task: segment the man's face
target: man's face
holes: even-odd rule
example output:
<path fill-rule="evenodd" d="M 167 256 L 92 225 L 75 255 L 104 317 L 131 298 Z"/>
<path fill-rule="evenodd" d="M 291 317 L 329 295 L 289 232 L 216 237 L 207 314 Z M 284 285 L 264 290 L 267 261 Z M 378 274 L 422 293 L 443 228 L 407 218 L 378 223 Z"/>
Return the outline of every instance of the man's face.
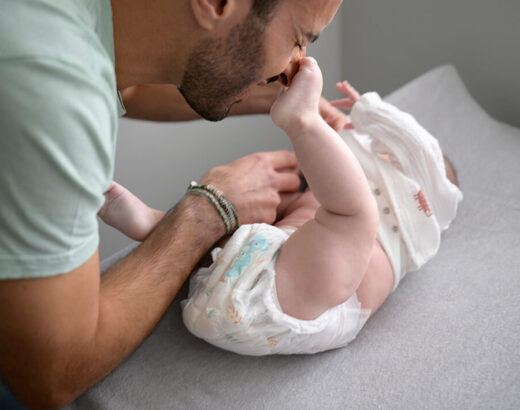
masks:
<path fill-rule="evenodd" d="M 274 12 L 274 17 L 267 25 L 251 13 L 243 23 L 233 28 L 226 38 L 209 38 L 200 42 L 189 57 L 184 75 L 179 89 L 191 107 L 206 120 L 219 121 L 227 116 L 233 104 L 242 100 L 251 85 L 258 83 L 263 84 L 279 79 L 283 83 L 287 82 L 297 66 L 297 62 L 304 54 L 306 46 L 317 38 L 317 36 L 332 19 L 342 0 L 281 0 Z"/>

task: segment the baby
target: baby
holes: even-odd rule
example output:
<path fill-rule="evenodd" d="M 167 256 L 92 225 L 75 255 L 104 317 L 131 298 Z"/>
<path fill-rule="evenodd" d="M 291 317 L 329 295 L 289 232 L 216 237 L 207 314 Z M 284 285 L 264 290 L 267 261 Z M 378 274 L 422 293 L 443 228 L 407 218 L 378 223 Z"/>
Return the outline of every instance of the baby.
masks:
<path fill-rule="evenodd" d="M 298 195 L 283 212 L 281 219 L 273 225 L 263 224 L 242 225 L 222 248 L 212 250 L 213 264 L 207 268 L 201 268 L 192 276 L 188 299 L 182 302 L 184 322 L 190 332 L 214 345 L 237 353 L 250 355 L 312 353 L 344 346 L 354 339 L 369 317 L 377 310 L 407 272 L 418 269 L 438 252 L 441 233 L 455 217 L 462 194 L 454 183 L 454 174 L 450 164 L 445 162 L 437 141 L 409 115 L 382 101 L 376 93 L 358 94 L 346 81 L 336 86 L 348 97 L 333 104 L 350 111 L 351 124 L 339 134 L 327 125 L 317 111 L 322 88 L 322 75 L 314 58 L 304 58 L 288 90 L 279 96 L 271 110 L 271 118 L 289 137 L 310 189 Z"/>

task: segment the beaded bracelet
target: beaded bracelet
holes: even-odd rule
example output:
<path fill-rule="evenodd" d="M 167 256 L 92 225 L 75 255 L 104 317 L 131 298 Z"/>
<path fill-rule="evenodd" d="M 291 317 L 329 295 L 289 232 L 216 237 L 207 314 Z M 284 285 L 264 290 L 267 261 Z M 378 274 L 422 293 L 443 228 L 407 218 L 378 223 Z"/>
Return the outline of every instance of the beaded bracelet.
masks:
<path fill-rule="evenodd" d="M 199 185 L 205 189 L 213 194 L 218 200 L 225 210 L 233 226 L 238 225 L 237 228 L 241 225 L 238 222 L 238 217 L 234 208 L 230 202 L 224 197 L 223 193 L 212 186 L 213 185 Z"/>
<path fill-rule="evenodd" d="M 238 216 L 233 206 L 224 196 L 219 190 L 210 185 L 199 184 L 193 180 L 187 190 L 187 194 L 193 194 L 205 197 L 207 199 L 212 203 L 221 217 L 226 228 L 226 232 L 228 235 L 234 232 L 240 225 Z"/>
<path fill-rule="evenodd" d="M 226 233 L 229 234 L 232 226 L 226 213 L 217 200 L 213 195 L 208 192 L 204 190 L 195 188 L 190 188 L 192 189 L 188 189 L 188 194 L 192 194 L 204 197 L 208 199 L 214 206 L 218 212 L 222 219 L 225 225 L 226 229 Z"/>
<path fill-rule="evenodd" d="M 206 190 L 212 193 L 216 197 L 220 204 L 224 209 L 231 223 L 232 227 L 230 233 L 234 232 L 240 225 L 239 219 L 237 214 L 231 202 L 226 199 L 222 192 L 218 190 L 211 185 L 210 184 L 206 185 L 202 184 L 201 187 Z"/>
<path fill-rule="evenodd" d="M 220 204 L 224 209 L 230 221 L 232 226 L 231 233 L 240 227 L 240 223 L 236 212 L 231 202 L 226 199 L 222 192 L 218 190 L 211 185 L 202 185 L 203 189 L 205 189 L 210 192 L 216 197 Z"/>

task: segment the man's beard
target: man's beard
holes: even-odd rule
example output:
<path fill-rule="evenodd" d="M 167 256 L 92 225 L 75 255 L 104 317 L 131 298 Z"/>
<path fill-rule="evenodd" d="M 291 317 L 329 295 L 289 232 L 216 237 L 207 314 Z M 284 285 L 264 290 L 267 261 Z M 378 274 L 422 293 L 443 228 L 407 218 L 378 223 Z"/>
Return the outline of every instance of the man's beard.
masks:
<path fill-rule="evenodd" d="M 200 41 L 189 57 L 179 90 L 193 110 L 206 119 L 212 121 L 220 121 L 229 114 L 232 104 L 238 102 L 238 98 L 242 96 L 249 85 L 258 81 L 265 59 L 263 44 L 263 36 L 265 25 L 252 16 L 248 16 L 245 22 L 232 29 L 228 36 L 223 39 L 207 39 Z"/>

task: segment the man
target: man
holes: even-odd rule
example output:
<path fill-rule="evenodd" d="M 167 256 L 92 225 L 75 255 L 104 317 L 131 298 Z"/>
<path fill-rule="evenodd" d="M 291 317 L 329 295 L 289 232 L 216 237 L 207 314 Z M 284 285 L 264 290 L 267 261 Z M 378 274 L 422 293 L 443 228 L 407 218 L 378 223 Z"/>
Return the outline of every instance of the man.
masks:
<path fill-rule="evenodd" d="M 199 259 L 225 232 L 223 221 L 211 203 L 204 198 L 189 194 L 167 213 L 153 233 L 136 250 L 100 277 L 96 215 L 102 204 L 112 176 L 118 111 L 132 117 L 159 120 L 187 120 L 202 117 L 216 122 L 229 114 L 267 112 L 278 90 L 265 85 L 276 81 L 288 86 L 306 47 L 332 19 L 342 0 L 152 0 L 102 0 L 55 2 L 48 0 L 4 0 L 0 20 L 0 235 L 0 378 L 27 407 L 60 407 L 66 405 L 110 372 L 136 348 L 152 330 Z M 234 206 L 242 223 L 273 222 L 284 192 L 295 192 L 299 185 L 294 154 L 280 151 L 251 155 L 209 171 L 201 181 L 216 186 Z M 347 121 L 322 100 L 322 112 L 332 126 L 340 129 Z"/>

